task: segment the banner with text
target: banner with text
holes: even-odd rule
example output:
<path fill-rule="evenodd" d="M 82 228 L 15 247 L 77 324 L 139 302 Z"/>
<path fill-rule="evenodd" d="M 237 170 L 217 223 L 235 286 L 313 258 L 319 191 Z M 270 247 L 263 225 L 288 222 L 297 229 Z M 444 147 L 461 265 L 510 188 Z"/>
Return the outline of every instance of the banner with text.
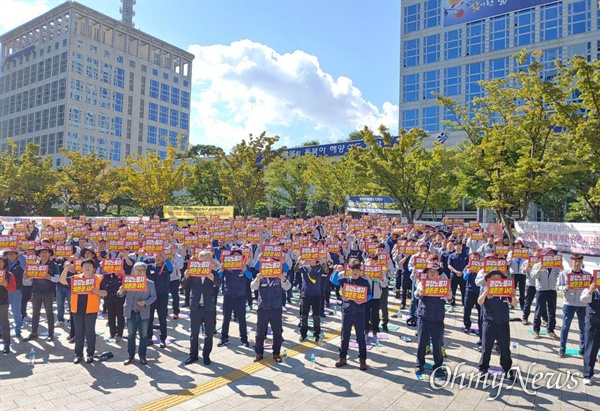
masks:
<path fill-rule="evenodd" d="M 525 246 L 538 249 L 550 247 L 562 252 L 577 253 L 600 256 L 600 224 L 584 223 L 557 223 L 535 222 L 524 222 L 520 221 L 515 223 L 517 238 L 522 239 Z"/>
<path fill-rule="evenodd" d="M 208 218 L 211 216 L 217 216 L 221 219 L 233 219 L 234 215 L 234 206 L 164 206 L 164 217 L 167 218 L 190 219 L 198 217 Z"/>

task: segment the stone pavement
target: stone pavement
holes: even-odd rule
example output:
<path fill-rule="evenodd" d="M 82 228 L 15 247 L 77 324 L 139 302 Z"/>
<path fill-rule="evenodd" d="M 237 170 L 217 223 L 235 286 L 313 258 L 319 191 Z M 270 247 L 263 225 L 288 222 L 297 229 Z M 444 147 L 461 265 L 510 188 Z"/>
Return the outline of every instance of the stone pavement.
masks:
<path fill-rule="evenodd" d="M 253 364 L 254 349 L 239 346 L 237 323 L 232 323 L 229 346 L 218 348 L 216 334 L 210 367 L 197 362 L 186 367 L 183 363 L 188 356 L 189 342 L 189 317 L 183 318 L 168 321 L 169 336 L 176 339 L 164 349 L 154 346 L 148 348 L 148 366 L 142 366 L 137 359 L 133 365 L 121 365 L 126 356 L 126 343 L 105 342 L 108 332 L 105 318 L 97 321 L 97 352 L 112 351 L 115 357 L 107 361 L 73 365 L 73 346 L 66 342 L 67 332 L 59 327 L 57 339 L 52 344 L 41 340 L 13 344 L 11 355 L 0 355 L 0 407 L 1 411 L 16 410 L 160 410 L 165 409 L 180 410 L 211 409 L 276 410 L 300 409 L 307 410 L 432 410 L 494 410 L 503 409 L 600 410 L 600 381 L 585 387 L 581 381 L 582 358 L 577 356 L 558 357 L 558 343 L 545 336 L 535 342 L 529 332 L 532 328 L 511 321 L 511 335 L 518 345 L 513 357 L 514 364 L 522 370 L 526 391 L 518 381 L 512 388 L 505 381 L 501 389 L 472 382 L 470 387 L 460 388 L 460 378 L 442 388 L 433 389 L 429 382 L 417 380 L 414 371 L 416 348 L 414 328 L 408 328 L 403 319 L 392 318 L 390 325 L 400 327 L 368 352 L 369 371 L 358 370 L 357 349 L 351 349 L 348 366 L 338 369 L 334 365 L 339 347 L 340 311 L 325 318 L 326 343 L 319 347 L 312 342 L 298 343 L 298 301 L 295 297 L 291 309 L 284 314 L 284 347 L 289 351 L 286 364 L 275 364 L 267 348 L 265 360 Z M 445 338 L 448 356 L 446 363 L 453 371 L 459 363 L 465 363 L 459 370 L 467 375 L 474 371 L 480 355 L 474 348 L 478 336 L 462 333 L 462 312 L 447 312 Z M 527 371 L 532 365 L 531 374 L 538 372 L 555 373 L 550 379 L 551 386 L 560 375 L 560 388 L 531 388 L 532 374 L 527 379 Z M 251 311 L 248 320 L 253 343 L 256 320 L 255 312 Z M 572 328 L 569 348 L 576 348 L 578 333 Z M 33 346 L 36 352 L 35 364 L 31 365 L 27 357 Z M 565 381 L 567 371 L 580 373 L 573 381 Z M 397 302 L 392 296 L 390 314 L 398 311 Z M 402 342 L 399 335 L 407 335 L 414 341 Z M 317 357 L 314 369 L 309 360 L 312 354 Z M 498 365 L 498 355 L 493 354 L 492 365 Z M 513 310 L 513 316 L 520 319 L 519 312 Z M 547 377 L 537 384 L 546 385 Z M 558 325 L 562 324 L 559 307 Z M 28 327 L 23 330 L 25 336 L 30 332 Z"/>

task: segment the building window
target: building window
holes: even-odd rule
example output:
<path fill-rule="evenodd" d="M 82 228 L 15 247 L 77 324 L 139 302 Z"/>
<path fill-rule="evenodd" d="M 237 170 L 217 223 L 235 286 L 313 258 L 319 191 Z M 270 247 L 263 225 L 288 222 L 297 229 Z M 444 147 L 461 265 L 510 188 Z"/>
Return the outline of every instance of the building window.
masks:
<path fill-rule="evenodd" d="M 177 146 L 178 133 L 174 131 L 170 131 L 169 134 L 169 144 L 172 146 L 176 148 Z"/>
<path fill-rule="evenodd" d="M 171 104 L 175 105 L 179 105 L 180 97 L 180 91 L 178 88 L 174 87 L 172 87 L 171 90 Z"/>
<path fill-rule="evenodd" d="M 179 111 L 175 109 L 170 109 L 170 123 L 169 121 L 170 126 L 175 127 L 177 127 L 179 124 Z"/>
<path fill-rule="evenodd" d="M 540 8 L 541 19 L 540 29 L 541 33 L 540 41 L 544 41 L 553 40 L 562 37 L 562 3 L 557 3 L 544 6 Z"/>
<path fill-rule="evenodd" d="M 114 161 L 120 161 L 121 157 L 121 142 L 117 141 L 111 141 L 111 148 L 110 159 Z"/>
<path fill-rule="evenodd" d="M 409 33 L 414 32 L 419 30 L 420 26 L 420 4 L 415 4 L 410 6 L 404 7 L 404 33 Z"/>
<path fill-rule="evenodd" d="M 542 56 L 541 63 L 544 64 L 544 68 L 542 78 L 543 81 L 552 81 L 557 74 L 557 69 L 555 63 L 556 60 L 562 60 L 562 48 L 553 48 L 555 49 L 544 50 Z"/>
<path fill-rule="evenodd" d="M 184 108 L 189 109 L 190 100 L 190 96 L 189 92 L 185 91 L 182 90 L 181 95 L 181 106 Z"/>
<path fill-rule="evenodd" d="M 462 29 L 455 29 L 444 33 L 444 59 L 447 60 L 457 58 L 462 56 Z"/>
<path fill-rule="evenodd" d="M 167 145 L 168 131 L 165 129 L 161 128 L 159 129 L 159 133 L 158 140 L 159 146 L 166 147 Z"/>
<path fill-rule="evenodd" d="M 534 43 L 535 41 L 535 9 L 529 9 L 514 13 L 515 19 L 514 38 L 515 46 L 522 46 Z"/>
<path fill-rule="evenodd" d="M 419 46 L 420 42 L 419 39 L 409 40 L 404 42 L 404 67 L 410 67 L 415 66 L 419 64 Z"/>
<path fill-rule="evenodd" d="M 186 130 L 190 129 L 189 128 L 189 114 L 182 112 L 180 114 L 180 125 L 181 129 Z"/>
<path fill-rule="evenodd" d="M 83 73 L 83 64 L 80 62 L 73 60 L 72 61 L 72 65 L 71 69 L 74 73 L 82 75 Z M 33 69 L 32 72 L 33 73 L 34 73 Z"/>
<path fill-rule="evenodd" d="M 571 35 L 589 32 L 591 28 L 591 9 L 590 0 L 583 0 L 568 4 L 568 34 Z"/>
<path fill-rule="evenodd" d="M 527 54 L 524 62 L 523 63 L 519 63 L 519 61 L 515 58 L 513 62 L 514 62 L 514 72 L 516 73 L 520 72 L 524 72 L 528 70 L 528 68 L 532 61 L 532 57 L 531 54 Z"/>
<path fill-rule="evenodd" d="M 124 60 L 123 56 L 117 56 L 117 62 L 121 64 L 123 64 Z"/>
<path fill-rule="evenodd" d="M 93 111 L 87 110 L 85 112 L 84 124 L 86 129 L 91 130 L 95 130 L 95 115 Z"/>
<path fill-rule="evenodd" d="M 152 73 L 154 76 L 158 76 L 158 70 L 156 69 L 152 69 Z"/>
<path fill-rule="evenodd" d="M 440 123 L 439 118 L 439 106 L 429 107 L 423 108 L 423 128 L 425 131 L 432 132 L 438 131 Z"/>
<path fill-rule="evenodd" d="M 109 124 L 109 118 L 107 115 L 103 114 L 98 114 L 98 131 L 102 133 L 108 134 L 110 129 Z"/>
<path fill-rule="evenodd" d="M 114 85 L 120 88 L 124 88 L 124 81 L 125 73 L 124 69 L 120 68 L 116 68 L 115 78 Z"/>
<path fill-rule="evenodd" d="M 467 55 L 476 55 L 485 52 L 485 21 L 477 21 L 479 22 L 467 23 Z"/>
<path fill-rule="evenodd" d="M 164 106 L 160 106 L 159 121 L 160 123 L 164 124 L 168 124 L 168 117 L 169 111 L 168 107 Z"/>
<path fill-rule="evenodd" d="M 111 101 L 110 96 L 110 90 L 104 87 L 100 87 L 99 91 L 99 95 L 100 105 L 103 108 L 110 108 Z"/>
<path fill-rule="evenodd" d="M 440 13 L 441 11 L 440 0 L 426 0 L 424 4 L 424 28 L 430 28 L 438 26 L 440 22 Z"/>
<path fill-rule="evenodd" d="M 444 121 L 442 125 L 443 129 L 446 130 L 451 129 L 455 126 L 446 124 L 446 122 L 458 123 L 458 120 L 453 110 L 449 107 L 444 107 L 443 119 Z"/>
<path fill-rule="evenodd" d="M 502 50 L 509 47 L 509 15 L 505 15 L 496 17 L 490 19 L 490 51 Z"/>
<path fill-rule="evenodd" d="M 440 55 L 440 37 L 439 33 L 434 35 L 424 37 L 424 43 L 423 45 L 424 49 L 424 53 L 423 57 L 424 64 L 434 63 L 439 61 Z"/>
<path fill-rule="evenodd" d="M 485 64 L 484 62 L 477 63 L 466 65 L 466 98 L 467 102 L 471 101 L 477 97 L 483 97 L 483 87 L 478 83 L 484 80 Z"/>
<path fill-rule="evenodd" d="M 117 136 L 121 137 L 122 135 L 122 118 L 118 117 L 115 117 L 114 126 L 114 134 Z"/>
<path fill-rule="evenodd" d="M 183 80 L 183 84 L 185 88 L 188 88 L 189 86 L 189 81 L 187 80 Z"/>
<path fill-rule="evenodd" d="M 409 130 L 413 128 L 418 127 L 418 122 L 419 110 L 417 109 L 413 109 L 411 110 L 404 110 L 402 113 L 402 128 L 406 130 Z"/>
<path fill-rule="evenodd" d="M 567 58 L 569 59 L 575 56 L 575 55 L 579 55 L 587 59 L 587 61 L 591 61 L 591 43 L 589 42 L 584 43 L 569 45 L 567 50 L 568 50 Z"/>
<path fill-rule="evenodd" d="M 123 112 L 123 104 L 124 97 L 123 93 L 118 92 L 114 92 L 114 110 L 119 112 Z"/>
<path fill-rule="evenodd" d="M 417 101 L 419 98 L 419 73 L 415 74 L 407 75 L 403 76 L 403 102 L 408 102 Z"/>
<path fill-rule="evenodd" d="M 101 81 L 107 84 L 112 84 L 112 79 L 113 69 L 112 65 L 107 63 L 103 63 L 101 71 Z"/>
<path fill-rule="evenodd" d="M 166 84 L 162 83 L 161 82 L 160 89 L 160 99 L 165 102 L 169 102 L 170 92 L 170 86 Z"/>
<path fill-rule="evenodd" d="M 158 104 L 150 102 L 149 104 L 149 108 L 148 112 L 149 116 L 148 115 L 149 120 L 153 121 L 157 121 L 158 119 Z"/>
<path fill-rule="evenodd" d="M 427 72 L 423 73 L 423 99 L 431 99 L 437 97 L 433 93 L 440 93 L 440 70 L 434 70 Z"/>
<path fill-rule="evenodd" d="M 155 80 L 150 80 L 150 97 L 158 99 L 159 91 L 159 82 Z"/>
<path fill-rule="evenodd" d="M 179 84 L 179 78 L 175 76 L 173 77 L 173 81 L 175 84 Z"/>
<path fill-rule="evenodd" d="M 148 126 L 147 143 L 152 144 L 156 144 L 157 142 L 157 127 L 155 126 L 150 125 Z"/>
<path fill-rule="evenodd" d="M 509 73 L 509 60 L 507 56 L 506 58 L 502 58 L 490 61 L 490 70 L 489 79 L 506 79 Z"/>
<path fill-rule="evenodd" d="M 444 69 L 444 96 L 452 96 L 461 94 L 461 66 Z"/>

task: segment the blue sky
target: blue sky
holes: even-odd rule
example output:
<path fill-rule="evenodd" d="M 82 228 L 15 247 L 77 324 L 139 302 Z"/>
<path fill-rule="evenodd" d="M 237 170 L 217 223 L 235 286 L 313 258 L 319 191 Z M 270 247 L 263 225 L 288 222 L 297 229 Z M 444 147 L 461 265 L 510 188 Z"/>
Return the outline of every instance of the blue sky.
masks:
<path fill-rule="evenodd" d="M 321 142 L 333 142 L 366 125 L 373 127 L 383 124 L 395 131 L 398 127 L 398 94 L 400 1 L 371 0 L 355 1 L 317 0 L 310 1 L 181 0 L 137 0 L 134 21 L 137 28 L 196 54 L 193 66 L 193 90 L 190 137 L 192 143 L 213 144 L 228 149 L 250 133 L 259 134 L 264 130 L 270 135 L 279 135 L 283 144 L 291 146 L 315 139 Z M 58 0 L 1 0 L 0 34 L 63 2 Z M 119 20 L 120 0 L 79 0 L 83 4 Z"/>

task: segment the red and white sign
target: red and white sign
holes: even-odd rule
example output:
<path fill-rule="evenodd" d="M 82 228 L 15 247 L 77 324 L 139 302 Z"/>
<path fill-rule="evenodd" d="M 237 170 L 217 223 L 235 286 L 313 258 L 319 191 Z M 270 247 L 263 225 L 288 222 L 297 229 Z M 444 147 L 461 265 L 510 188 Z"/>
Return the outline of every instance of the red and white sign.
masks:
<path fill-rule="evenodd" d="M 489 278 L 487 284 L 489 297 L 513 297 L 515 294 L 514 283 L 514 279 L 493 279 Z"/>
<path fill-rule="evenodd" d="M 26 266 L 25 273 L 30 277 L 28 278 L 37 279 L 44 279 L 45 277 L 48 273 L 48 267 L 47 265 L 37 264 L 27 264 Z"/>
<path fill-rule="evenodd" d="M 188 265 L 189 277 L 205 277 L 211 273 L 213 264 L 212 260 L 189 260 Z"/>
<path fill-rule="evenodd" d="M 355 285 L 353 284 L 343 283 L 342 294 L 343 299 L 350 300 L 354 301 L 358 303 L 364 303 L 367 301 L 368 287 Z"/>
<path fill-rule="evenodd" d="M 557 223 L 535 222 L 524 222 L 520 221 L 515 223 L 515 228 L 517 233 L 517 237 L 523 240 L 524 245 L 533 248 L 544 248 L 549 247 L 564 252 L 596 255 L 600 255 L 600 224 L 586 223 Z"/>
<path fill-rule="evenodd" d="M 450 279 L 435 278 L 437 279 L 424 279 L 422 283 L 423 287 L 422 295 L 430 297 L 446 297 L 450 289 Z"/>
<path fill-rule="evenodd" d="M 101 263 L 103 273 L 112 274 L 124 274 L 124 259 L 104 259 Z"/>

